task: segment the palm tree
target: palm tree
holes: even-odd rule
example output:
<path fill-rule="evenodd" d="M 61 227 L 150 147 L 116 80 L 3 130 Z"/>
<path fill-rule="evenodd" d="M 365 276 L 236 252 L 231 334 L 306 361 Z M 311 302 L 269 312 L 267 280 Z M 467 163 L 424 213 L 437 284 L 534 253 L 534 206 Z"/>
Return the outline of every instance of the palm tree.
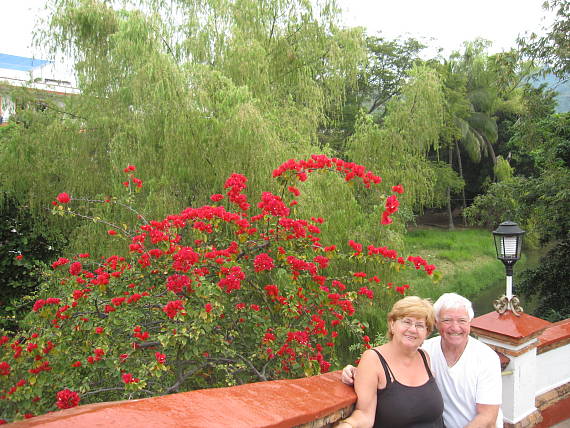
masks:
<path fill-rule="evenodd" d="M 487 44 L 481 40 L 466 44 L 465 52 L 461 55 L 457 52 L 452 55 L 449 61 L 444 62 L 443 67 L 445 79 L 449 125 L 453 129 L 448 140 L 449 162 L 452 167 L 456 157 L 458 174 L 464 180 L 462 156 L 462 152 L 466 153 L 473 163 L 480 164 L 484 159 L 491 163 L 493 171 L 496 164 L 496 157 L 493 145 L 497 142 L 498 132 L 496 120 L 493 115 L 498 97 L 498 93 L 495 83 L 495 72 L 488 64 L 488 58 L 484 51 Z M 451 214 L 451 194 L 448 190 L 448 212 L 450 216 L 449 228 L 454 228 Z M 462 193 L 462 208 L 466 208 L 465 192 L 463 188 Z"/>

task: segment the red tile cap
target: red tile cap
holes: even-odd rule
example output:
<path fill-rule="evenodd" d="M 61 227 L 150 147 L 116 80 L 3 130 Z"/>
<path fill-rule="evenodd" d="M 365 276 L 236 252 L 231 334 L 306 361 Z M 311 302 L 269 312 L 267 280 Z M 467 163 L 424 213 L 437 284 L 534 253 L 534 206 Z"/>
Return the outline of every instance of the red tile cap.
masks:
<path fill-rule="evenodd" d="M 501 315 L 497 312 L 492 312 L 473 319 L 471 326 L 474 333 L 481 336 L 491 337 L 500 341 L 502 340 L 510 343 L 517 344 L 523 343 L 541 334 L 544 329 L 551 325 L 551 323 L 536 317 L 523 313 L 518 316 L 514 315 L 510 310 Z"/>
<path fill-rule="evenodd" d="M 539 343 L 538 347 L 540 352 L 544 350 L 552 349 L 570 343 L 570 319 L 566 319 L 553 324 L 543 331 L 543 332 L 539 337 Z"/>

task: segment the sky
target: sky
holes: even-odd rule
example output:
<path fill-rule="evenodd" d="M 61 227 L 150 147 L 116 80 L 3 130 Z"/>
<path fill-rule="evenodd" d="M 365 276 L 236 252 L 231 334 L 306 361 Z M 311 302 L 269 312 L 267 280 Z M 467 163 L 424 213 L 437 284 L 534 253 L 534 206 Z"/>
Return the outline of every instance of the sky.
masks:
<path fill-rule="evenodd" d="M 435 48 L 443 48 L 443 56 L 447 56 L 455 50 L 461 50 L 463 42 L 483 38 L 494 42 L 489 52 L 494 53 L 515 47 L 517 36 L 532 31 L 542 33 L 541 28 L 550 21 L 544 18 L 546 13 L 542 8 L 543 0 L 336 0 L 343 9 L 344 23 L 348 26 L 364 26 L 369 35 L 380 35 L 389 39 L 400 37 L 413 37 Z"/>
<path fill-rule="evenodd" d="M 377 35 L 379 31 L 382 36 L 390 39 L 400 36 L 417 38 L 434 47 L 442 47 L 444 56 L 461 48 L 464 41 L 480 37 L 493 41 L 492 53 L 514 47 L 517 36 L 528 31 L 538 31 L 546 22 L 543 18 L 545 14 L 541 7 L 543 0 L 345 0 L 336 0 L 344 11 L 342 21 L 345 26 L 364 26 L 370 35 Z M 45 16 L 44 4 L 46 0 L 2 0 L 2 17 L 0 53 L 45 59 L 41 52 L 31 48 L 34 25 L 37 17 Z"/>

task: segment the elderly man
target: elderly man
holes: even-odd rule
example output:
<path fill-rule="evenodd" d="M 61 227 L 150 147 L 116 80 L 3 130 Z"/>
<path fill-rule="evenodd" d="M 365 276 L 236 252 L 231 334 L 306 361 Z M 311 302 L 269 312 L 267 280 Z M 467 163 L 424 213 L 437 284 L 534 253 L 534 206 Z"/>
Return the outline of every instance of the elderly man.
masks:
<path fill-rule="evenodd" d="M 444 401 L 443 417 L 446 428 L 474 428 L 478 427 L 499 428 L 503 426 L 500 408 L 502 397 L 502 386 L 500 362 L 497 354 L 488 346 L 469 336 L 471 322 L 474 315 L 471 302 L 465 298 L 455 293 L 445 293 L 434 304 L 436 323 L 440 336 L 434 337 L 425 341 L 422 347 L 430 356 L 432 370 Z M 343 371 L 342 379 L 344 383 L 353 384 L 353 366 L 347 366 Z"/>

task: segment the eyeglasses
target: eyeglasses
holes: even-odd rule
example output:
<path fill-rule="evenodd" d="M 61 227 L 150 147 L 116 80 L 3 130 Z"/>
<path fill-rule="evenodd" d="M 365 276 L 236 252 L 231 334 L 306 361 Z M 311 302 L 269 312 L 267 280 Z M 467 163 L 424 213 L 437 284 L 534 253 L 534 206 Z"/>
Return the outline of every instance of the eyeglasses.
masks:
<path fill-rule="evenodd" d="M 469 324 L 469 320 L 465 318 L 454 319 L 448 318 L 444 318 L 440 320 L 441 323 L 447 326 L 452 324 L 455 323 L 456 323 L 461 326 L 465 326 Z"/>
<path fill-rule="evenodd" d="M 427 327 L 425 323 L 420 322 L 416 322 L 410 319 L 399 319 L 400 322 L 408 329 L 413 327 L 414 326 L 418 331 L 422 331 L 427 329 Z"/>

